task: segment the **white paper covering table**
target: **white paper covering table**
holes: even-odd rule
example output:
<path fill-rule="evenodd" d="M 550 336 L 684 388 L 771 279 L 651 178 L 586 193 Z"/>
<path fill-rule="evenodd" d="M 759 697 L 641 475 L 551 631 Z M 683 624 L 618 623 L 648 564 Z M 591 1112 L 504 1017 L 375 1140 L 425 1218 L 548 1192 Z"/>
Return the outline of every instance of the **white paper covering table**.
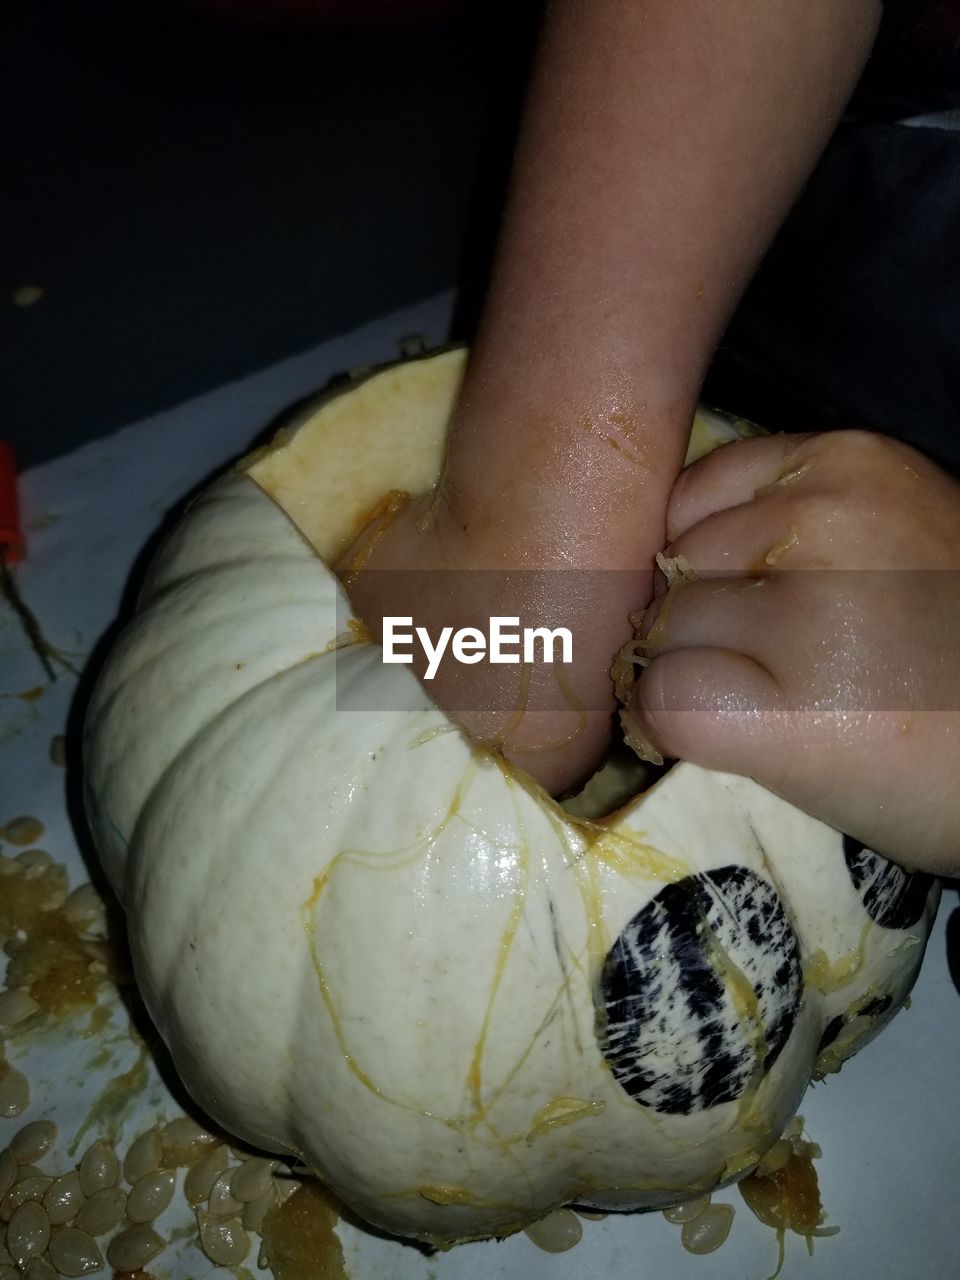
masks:
<path fill-rule="evenodd" d="M 45 636 L 81 667 L 117 615 L 126 582 L 145 543 L 187 492 L 244 450 L 282 410 L 341 371 L 397 357 L 399 341 L 416 333 L 440 342 L 447 329 L 452 298 L 443 294 L 46 464 L 22 476 L 21 499 L 30 556 L 17 574 L 23 596 L 41 622 Z M 802 1108 L 809 1134 L 825 1151 L 818 1168 L 825 1208 L 842 1233 L 819 1242 L 812 1258 L 798 1236 L 788 1236 L 784 1277 L 889 1280 L 960 1275 L 956 1208 L 960 1194 L 960 999 L 948 973 L 945 925 L 958 900 L 953 889 L 946 893 L 911 1007 L 839 1075 L 809 1092 Z M 624 1280 L 631 1279 L 762 1280 L 773 1271 L 777 1253 L 774 1235 L 750 1215 L 734 1189 L 719 1197 L 738 1207 L 731 1237 L 718 1252 L 697 1259 L 682 1250 L 678 1230 L 658 1214 L 617 1216 L 585 1223 L 582 1243 L 564 1255 L 545 1255 L 522 1234 L 505 1242 L 466 1246 L 433 1257 L 341 1222 L 339 1229 L 351 1280 Z M 0 607 L 0 826 L 18 813 L 35 814 L 47 828 L 41 844 L 68 867 L 73 885 L 88 878 L 67 810 L 65 775 L 47 759 L 52 736 L 65 732 L 77 681 L 67 674 L 49 685 L 9 606 Z M 73 1166 L 66 1152 L 84 1123 L 92 1120 L 85 1141 L 110 1124 L 122 1144 L 160 1118 L 180 1111 L 152 1069 L 145 1086 L 89 1113 L 107 1083 L 134 1064 L 138 1051 L 125 1033 L 126 1016 L 118 1009 L 105 1031 L 85 1041 L 82 1019 L 70 1030 L 8 1043 L 10 1060 L 23 1066 L 32 1081 L 31 1109 L 18 1119 L 0 1119 L 0 1147 L 28 1120 L 50 1117 L 59 1123 L 58 1172 Z M 205 1275 L 211 1264 L 182 1238 L 149 1267 L 159 1277 Z M 166 1235 L 190 1223 L 188 1207 L 180 1196 L 158 1225 Z M 40 697 L 17 696 L 45 684 Z M 69 768 L 77 768 L 74 742 Z"/>

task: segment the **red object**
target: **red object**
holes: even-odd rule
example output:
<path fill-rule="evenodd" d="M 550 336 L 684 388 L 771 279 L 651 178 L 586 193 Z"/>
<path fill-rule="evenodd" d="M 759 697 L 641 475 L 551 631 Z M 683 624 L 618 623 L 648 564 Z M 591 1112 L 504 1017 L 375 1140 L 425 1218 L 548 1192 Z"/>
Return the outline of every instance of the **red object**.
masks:
<path fill-rule="evenodd" d="M 9 444 L 0 439 L 0 558 L 7 564 L 13 564 L 22 559 L 26 550 L 24 537 L 20 526 L 17 475 L 13 450 Z"/>

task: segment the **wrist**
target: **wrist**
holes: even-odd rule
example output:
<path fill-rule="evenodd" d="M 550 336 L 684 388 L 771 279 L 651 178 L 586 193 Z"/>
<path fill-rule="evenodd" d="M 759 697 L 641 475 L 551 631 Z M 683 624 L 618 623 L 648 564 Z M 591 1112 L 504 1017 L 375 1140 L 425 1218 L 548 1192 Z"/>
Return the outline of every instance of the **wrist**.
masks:
<path fill-rule="evenodd" d="M 669 492 L 682 464 L 692 418 L 692 404 L 673 411 L 650 407 L 618 391 L 577 401 L 555 397 L 534 402 L 528 394 L 514 397 L 502 388 L 491 398 L 468 391 L 456 410 L 443 477 L 434 506 L 435 517 L 454 539 L 485 548 L 509 560 L 532 567 L 625 568 L 645 566 L 664 542 L 664 516 Z"/>

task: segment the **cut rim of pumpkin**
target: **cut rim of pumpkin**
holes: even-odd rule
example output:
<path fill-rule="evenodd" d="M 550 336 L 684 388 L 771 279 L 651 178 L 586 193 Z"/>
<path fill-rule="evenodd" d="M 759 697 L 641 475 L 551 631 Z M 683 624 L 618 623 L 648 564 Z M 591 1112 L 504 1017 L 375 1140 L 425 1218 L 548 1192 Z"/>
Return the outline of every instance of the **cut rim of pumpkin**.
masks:
<path fill-rule="evenodd" d="M 388 365 L 332 388 L 303 407 L 268 443 L 237 463 L 285 512 L 328 565 L 337 563 L 391 494 L 426 495 L 436 487 L 441 473 L 449 424 L 469 357 L 467 347 L 451 347 Z M 695 414 L 685 463 L 689 465 L 721 443 L 764 432 L 754 424 L 700 407 Z"/>
<path fill-rule="evenodd" d="M 334 387 L 304 406 L 268 443 L 236 464 L 283 510 L 330 569 L 337 565 L 379 514 L 390 512 L 398 503 L 433 492 L 441 477 L 449 423 L 466 369 L 468 348 L 455 346 L 391 364 Z M 631 727 L 627 712 L 624 739 L 637 757 L 630 759 L 616 749 L 576 794 L 560 803 L 568 818 L 593 822 L 610 817 L 657 781 L 648 766 L 662 763 Z M 763 432 L 752 424 L 699 407 L 693 421 L 686 459 L 687 466 L 721 443 Z M 615 676 L 626 660 L 623 654 L 614 662 L 614 676 L 621 695 L 629 682 Z M 376 643 L 368 632 L 366 643 Z"/>
<path fill-rule="evenodd" d="M 459 348 L 385 367 L 310 404 L 280 430 L 271 443 L 238 464 L 287 514 L 326 564 L 332 566 L 339 561 L 391 494 L 399 492 L 418 496 L 434 490 L 440 478 L 449 421 L 466 364 L 466 348 Z"/>

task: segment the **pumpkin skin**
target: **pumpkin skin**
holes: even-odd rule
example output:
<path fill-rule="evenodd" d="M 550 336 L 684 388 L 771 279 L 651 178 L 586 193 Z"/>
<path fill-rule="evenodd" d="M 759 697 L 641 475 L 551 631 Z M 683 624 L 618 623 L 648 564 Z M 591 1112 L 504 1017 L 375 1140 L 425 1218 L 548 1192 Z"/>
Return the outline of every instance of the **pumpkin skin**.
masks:
<path fill-rule="evenodd" d="M 813 1073 L 834 1069 L 897 1011 L 915 979 L 939 896 L 928 877 L 910 876 L 746 779 L 677 764 L 655 786 L 600 822 L 573 819 L 530 780 L 469 740 L 431 701 L 408 667 L 383 665 L 330 568 L 387 491 L 427 492 L 439 476 L 447 420 L 465 359 L 460 350 L 392 367 L 307 413 L 272 444 L 201 494 L 154 558 L 135 615 L 108 659 L 88 710 L 85 739 L 88 814 L 104 867 L 127 913 L 135 970 L 146 1003 L 193 1098 L 227 1130 L 256 1146 L 301 1158 L 357 1213 L 383 1229 L 440 1243 L 509 1233 L 568 1201 L 606 1209 L 655 1208 L 702 1193 L 747 1173 L 788 1124 Z M 691 454 L 739 433 L 720 419 L 698 414 Z M 372 710 L 347 708 L 354 693 Z"/>

